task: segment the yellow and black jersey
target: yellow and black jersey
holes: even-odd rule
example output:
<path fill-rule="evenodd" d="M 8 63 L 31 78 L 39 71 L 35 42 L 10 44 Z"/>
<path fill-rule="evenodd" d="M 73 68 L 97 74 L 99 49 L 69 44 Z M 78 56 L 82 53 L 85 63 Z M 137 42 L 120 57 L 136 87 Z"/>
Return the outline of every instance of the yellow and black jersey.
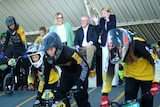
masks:
<path fill-rule="evenodd" d="M 132 64 L 127 64 L 127 62 L 124 68 L 125 73 L 124 71 L 125 78 L 126 77 L 130 77 L 134 78 L 138 80 L 142 80 L 145 81 L 152 80 L 150 81 L 154 80 L 154 63 L 155 65 L 154 61 L 159 58 L 157 56 L 157 55 L 153 53 L 153 50 L 147 45 L 145 40 L 141 38 L 136 38 L 138 37 L 134 38 L 134 55 L 137 56 L 138 60 L 137 62 L 133 62 Z"/>
<path fill-rule="evenodd" d="M 158 82 L 159 81 L 155 80 L 155 73 L 157 73 L 158 75 L 157 68 L 155 71 L 155 62 L 158 58 L 157 56 L 152 49 L 148 45 L 144 39 L 137 37 L 135 37 L 133 43 L 133 49 L 128 50 L 131 51 L 132 51 L 137 58 L 138 60 L 132 63 L 127 63 L 124 61 L 125 62 L 124 71 L 124 76 L 126 77 L 133 78 L 137 80 L 148 81 Z M 108 67 L 108 71 L 106 72 L 103 71 L 103 84 L 102 93 L 109 93 L 111 90 L 112 80 L 114 76 L 114 69 L 115 65 L 109 62 Z"/>
<path fill-rule="evenodd" d="M 63 46 L 63 49 L 60 56 L 59 57 L 57 61 L 55 61 L 55 65 L 57 65 L 61 67 L 62 68 L 62 72 L 64 68 L 65 72 L 73 73 L 71 74 L 78 73 L 79 71 L 80 77 L 76 78 L 78 79 L 78 78 L 82 80 L 83 81 L 88 77 L 89 69 L 87 62 L 85 61 L 81 55 L 76 52 L 77 51 L 69 47 L 65 46 Z"/>
<path fill-rule="evenodd" d="M 12 30 L 7 30 L 6 40 L 4 44 L 4 48 L 1 50 L 5 51 L 7 47 L 10 40 L 10 38 L 13 44 L 14 48 L 19 48 L 24 47 L 24 42 L 26 42 L 26 36 L 24 32 L 24 29 L 20 26 L 18 24 L 17 30 L 11 31 Z"/>
<path fill-rule="evenodd" d="M 52 84 L 58 81 L 59 79 L 59 73 L 53 69 L 51 69 L 50 72 L 48 79 L 48 84 Z M 31 84 L 29 83 L 34 84 L 35 78 L 37 74 L 39 81 L 43 75 L 42 72 L 38 71 L 37 72 L 35 68 L 33 72 L 32 70 L 32 73 L 28 75 L 28 84 Z M 47 77 L 46 76 L 46 78 L 47 78 Z"/>

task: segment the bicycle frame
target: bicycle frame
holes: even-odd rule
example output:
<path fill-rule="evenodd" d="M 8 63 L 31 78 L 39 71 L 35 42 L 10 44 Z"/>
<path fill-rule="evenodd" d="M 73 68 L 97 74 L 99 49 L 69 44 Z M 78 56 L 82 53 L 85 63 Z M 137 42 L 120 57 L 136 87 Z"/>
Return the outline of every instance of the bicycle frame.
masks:
<path fill-rule="evenodd" d="M 146 95 L 150 95 L 150 92 L 147 92 L 143 94 L 140 96 L 140 98 L 129 100 L 125 102 L 121 103 L 113 102 L 110 103 L 111 107 L 140 107 L 140 103 L 142 99 L 142 97 Z M 159 89 L 159 91 L 160 91 L 160 90 Z"/>
<path fill-rule="evenodd" d="M 42 105 L 46 107 L 51 107 L 53 102 L 54 95 L 51 90 L 52 89 L 45 89 L 41 98 L 42 98 Z M 36 105 L 35 104 L 35 106 L 36 106 Z"/>
<path fill-rule="evenodd" d="M 55 101 L 55 103 L 51 106 L 54 107 L 67 107 L 67 106 L 64 101 L 68 99 L 69 100 L 73 98 L 75 93 L 79 92 L 75 89 L 73 88 L 67 93 L 66 94 L 66 95 L 63 99 L 59 101 Z M 70 103 L 70 102 L 69 101 L 69 103 Z"/>
<path fill-rule="evenodd" d="M 3 83 L 3 88 L 6 94 L 12 94 L 14 90 L 15 84 L 15 83 L 19 82 L 17 80 L 17 78 L 14 74 L 14 68 L 15 68 L 17 63 L 19 59 L 20 58 L 9 58 L 8 61 L 8 66 L 10 67 L 10 71 L 5 77 Z"/>

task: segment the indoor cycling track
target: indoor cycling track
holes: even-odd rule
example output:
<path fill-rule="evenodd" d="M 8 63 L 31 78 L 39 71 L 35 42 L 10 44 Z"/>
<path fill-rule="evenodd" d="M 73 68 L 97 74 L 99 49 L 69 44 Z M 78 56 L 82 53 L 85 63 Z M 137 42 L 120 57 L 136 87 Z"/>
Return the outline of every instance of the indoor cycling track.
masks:
<path fill-rule="evenodd" d="M 14 91 L 14 93 L 13 94 L 9 96 L 7 95 L 2 91 L 0 91 L 0 107 L 32 107 L 32 105 L 35 99 L 36 95 L 36 91 Z M 94 88 L 90 88 L 88 89 L 89 97 L 89 102 L 90 102 L 92 107 L 99 107 L 100 103 L 101 95 L 101 87 L 96 87 Z M 124 86 L 120 87 L 113 87 L 111 93 L 109 95 L 110 100 L 113 101 L 118 102 L 116 101 L 121 102 L 125 101 L 124 100 Z M 154 107 L 160 107 L 160 93 L 159 93 L 155 96 L 154 103 Z M 72 98 L 71 100 L 71 103 L 72 107 L 77 107 L 75 102 Z"/>

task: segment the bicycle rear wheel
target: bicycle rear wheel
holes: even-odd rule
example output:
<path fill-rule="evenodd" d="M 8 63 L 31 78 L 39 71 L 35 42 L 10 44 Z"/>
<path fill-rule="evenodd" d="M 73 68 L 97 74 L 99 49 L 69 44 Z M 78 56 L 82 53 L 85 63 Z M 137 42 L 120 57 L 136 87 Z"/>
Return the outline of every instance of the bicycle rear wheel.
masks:
<path fill-rule="evenodd" d="M 6 94 L 12 94 L 14 90 L 15 85 L 14 80 L 14 78 L 10 73 L 6 75 L 3 82 L 3 90 L 4 90 Z"/>

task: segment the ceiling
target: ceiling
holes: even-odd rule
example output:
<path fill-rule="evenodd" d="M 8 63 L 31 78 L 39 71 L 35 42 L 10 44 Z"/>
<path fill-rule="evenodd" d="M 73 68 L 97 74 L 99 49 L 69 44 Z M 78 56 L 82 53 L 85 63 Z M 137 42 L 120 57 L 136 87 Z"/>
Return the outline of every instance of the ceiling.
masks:
<path fill-rule="evenodd" d="M 142 37 L 151 41 L 152 42 L 156 42 L 160 37 L 160 0 L 0 0 L 0 32 L 3 32 L 7 30 L 7 28 L 5 24 L 5 21 L 6 17 L 10 16 L 14 16 L 17 22 L 18 23 L 24 28 L 27 36 L 27 40 L 32 42 L 34 38 L 35 40 L 35 36 L 31 36 L 38 32 L 39 27 L 44 26 L 48 29 L 53 23 L 53 17 L 56 12 L 60 12 L 64 15 L 65 21 L 68 21 L 72 26 L 74 31 L 76 28 L 80 26 L 80 24 L 79 20 L 82 15 L 86 15 L 87 13 L 90 17 L 94 14 L 95 14 L 100 17 L 102 7 L 109 7 L 112 9 L 112 13 L 116 15 L 117 25 L 117 27 L 121 27 L 129 29 L 134 31 L 138 33 L 138 36 Z"/>

